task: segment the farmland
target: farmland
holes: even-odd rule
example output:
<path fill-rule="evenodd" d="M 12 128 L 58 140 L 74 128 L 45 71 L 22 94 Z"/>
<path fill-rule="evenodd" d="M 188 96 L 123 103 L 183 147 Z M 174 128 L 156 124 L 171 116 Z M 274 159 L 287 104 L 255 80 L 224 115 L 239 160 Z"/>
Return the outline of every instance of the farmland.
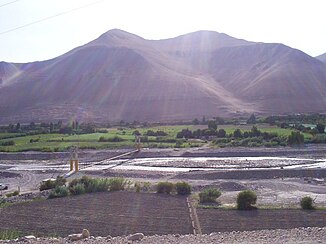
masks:
<path fill-rule="evenodd" d="M 176 138 L 178 132 L 184 129 L 188 129 L 192 131 L 207 128 L 207 125 L 171 125 L 169 126 L 160 126 L 132 128 L 125 127 L 113 128 L 102 128 L 98 130 L 99 132 L 83 134 L 70 134 L 48 133 L 43 133 L 32 135 L 26 135 L 22 133 L 0 133 L 0 151 L 7 152 L 38 151 L 49 152 L 66 151 L 72 147 L 77 146 L 81 149 L 106 149 L 131 148 L 135 147 L 135 139 L 134 132 L 137 131 L 142 135 L 142 146 L 149 148 L 183 148 L 200 147 L 208 144 L 212 146 L 207 140 L 197 139 L 190 139 Z M 280 137 L 287 137 L 294 130 L 281 128 L 274 126 L 270 126 L 266 124 L 262 124 L 257 127 L 262 132 L 275 133 Z M 243 132 L 249 132 L 252 126 L 246 125 L 220 125 L 217 129 L 224 129 L 229 136 L 234 130 L 239 129 Z M 167 135 L 161 136 L 143 136 L 149 131 L 162 131 Z M 312 136 L 307 133 L 303 133 L 305 140 L 310 140 Z M 9 142 L 9 146 L 5 144 Z M 234 146 L 234 143 L 229 145 Z M 219 143 L 214 147 L 219 146 Z"/>
<path fill-rule="evenodd" d="M 326 224 L 326 211 L 322 210 L 311 211 L 307 211 L 291 209 L 275 210 L 277 209 L 246 211 L 229 210 L 207 209 L 197 209 L 197 213 L 201 224 L 202 232 L 208 234 L 212 232 L 220 232 L 243 231 L 251 230 L 272 229 L 286 229 L 302 227 L 324 227 Z"/>
<path fill-rule="evenodd" d="M 47 235 L 66 236 L 72 233 L 77 233 L 82 229 L 87 227 L 94 236 L 120 236 L 142 231 L 145 235 L 186 234 L 193 233 L 189 212 L 185 197 L 180 197 L 163 194 L 126 192 L 96 193 L 48 200 L 29 202 L 13 205 L 5 208 L 0 212 L 1 230 L 14 229 L 24 233 L 34 233 L 40 235 Z M 326 210 L 305 211 L 297 209 L 263 209 L 251 211 L 246 211 L 215 209 L 207 209 L 197 208 L 197 214 L 202 233 L 207 234 L 214 232 L 225 232 L 270 229 L 288 229 L 302 227 L 323 227 L 326 223 Z"/>
<path fill-rule="evenodd" d="M 160 235 L 173 233 L 186 234 L 192 233 L 192 228 L 188 209 L 185 197 L 172 197 L 167 195 L 125 192 L 116 192 L 112 193 L 102 193 L 88 194 L 79 196 L 39 201 L 11 206 L 0 212 L 1 229 L 16 229 L 25 233 L 36 233 L 46 235 L 55 235 L 64 236 L 73 233 L 78 233 L 81 229 L 86 228 L 94 235 L 98 235 L 105 236 L 109 234 L 113 236 L 125 235 L 137 232 L 141 232 L 147 235 L 162 234 Z"/>

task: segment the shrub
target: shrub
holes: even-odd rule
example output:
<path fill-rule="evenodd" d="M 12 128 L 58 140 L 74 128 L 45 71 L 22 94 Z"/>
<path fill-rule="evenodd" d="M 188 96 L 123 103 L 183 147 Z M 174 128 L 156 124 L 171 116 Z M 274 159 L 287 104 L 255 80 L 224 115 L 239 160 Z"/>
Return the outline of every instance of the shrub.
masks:
<path fill-rule="evenodd" d="M 208 188 L 199 193 L 200 203 L 215 202 L 217 198 L 221 196 L 221 191 L 219 189 L 213 188 Z"/>
<path fill-rule="evenodd" d="M 55 179 L 57 180 L 52 180 L 50 179 L 41 183 L 40 188 L 39 186 L 40 191 L 51 189 L 53 189 L 58 186 L 64 186 L 66 183 L 66 179 L 61 176 L 59 176 Z"/>
<path fill-rule="evenodd" d="M 151 189 L 151 183 L 149 182 L 136 182 L 134 185 L 135 191 L 138 192 L 149 192 Z"/>
<path fill-rule="evenodd" d="M 1 230 L 0 231 L 0 240 L 12 240 L 20 237 L 24 235 L 20 232 L 14 229 L 8 229 L 10 230 L 3 229 Z"/>
<path fill-rule="evenodd" d="M 303 197 L 300 202 L 300 205 L 302 209 L 309 210 L 313 210 L 314 208 L 313 203 L 313 199 L 311 197 L 307 196 L 305 197 Z"/>
<path fill-rule="evenodd" d="M 185 182 L 180 182 L 176 183 L 175 187 L 178 195 L 187 195 L 191 194 L 191 188 L 190 184 L 189 184 Z"/>
<path fill-rule="evenodd" d="M 108 179 L 93 179 L 92 184 L 91 184 L 93 187 L 93 192 L 103 192 L 108 191 L 108 190 L 110 187 L 110 183 Z"/>
<path fill-rule="evenodd" d="M 10 198 L 8 197 L 18 196 L 19 195 L 19 191 L 15 190 L 17 191 L 15 191 L 11 193 L 7 193 L 6 196 L 6 197 Z"/>
<path fill-rule="evenodd" d="M 291 146 L 299 146 L 304 144 L 304 135 L 302 134 L 298 131 L 292 131 L 290 135 L 288 137 L 288 144 Z"/>
<path fill-rule="evenodd" d="M 113 178 L 109 180 L 109 191 L 117 191 L 124 190 L 126 186 L 128 183 L 128 181 L 122 178 Z"/>
<path fill-rule="evenodd" d="M 141 190 L 141 184 L 137 182 L 134 184 L 135 190 L 138 194 Z"/>
<path fill-rule="evenodd" d="M 237 209 L 240 210 L 246 210 L 257 209 L 252 205 L 256 204 L 257 197 L 256 193 L 250 190 L 245 190 L 241 192 L 240 192 L 237 197 Z"/>
<path fill-rule="evenodd" d="M 109 188 L 110 183 L 109 183 L 108 179 L 93 179 L 89 177 L 85 176 L 84 176 L 81 178 L 72 180 L 69 184 L 69 190 L 73 195 L 74 189 L 74 187 L 79 184 L 83 185 L 85 192 L 89 193 L 94 192 L 100 192 L 107 191 Z"/>
<path fill-rule="evenodd" d="M 69 192 L 67 187 L 63 186 L 57 186 L 56 188 L 52 190 L 49 196 L 49 198 L 54 198 L 65 197 L 69 195 Z"/>
<path fill-rule="evenodd" d="M 120 136 L 115 136 L 111 138 L 106 138 L 102 136 L 101 136 L 98 141 L 101 142 L 119 142 L 123 141 L 123 138 L 119 137 Z"/>
<path fill-rule="evenodd" d="M 151 183 L 149 182 L 144 182 L 143 185 L 142 190 L 146 192 L 147 192 L 151 190 Z"/>
<path fill-rule="evenodd" d="M 2 146 L 14 146 L 15 144 L 15 142 L 11 140 L 10 141 L 6 141 L 1 143 Z"/>
<path fill-rule="evenodd" d="M 170 194 L 172 191 L 174 187 L 173 183 L 169 182 L 159 182 L 157 185 L 157 193 L 163 193 Z"/>
<path fill-rule="evenodd" d="M 108 138 L 108 142 L 119 142 L 123 141 L 123 138 L 122 138 L 118 136 L 114 136 L 113 138 Z"/>
<path fill-rule="evenodd" d="M 70 193 L 73 195 L 78 195 L 85 194 L 86 192 L 85 186 L 83 184 L 79 183 L 73 186 L 74 187 L 69 188 Z"/>

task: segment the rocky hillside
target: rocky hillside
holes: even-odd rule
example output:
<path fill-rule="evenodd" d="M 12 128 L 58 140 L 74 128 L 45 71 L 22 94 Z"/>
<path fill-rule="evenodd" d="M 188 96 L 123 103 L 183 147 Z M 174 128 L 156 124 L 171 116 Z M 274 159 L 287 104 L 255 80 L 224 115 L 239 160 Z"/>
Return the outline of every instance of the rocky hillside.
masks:
<path fill-rule="evenodd" d="M 252 114 L 272 114 L 326 112 L 326 64 L 298 50 L 279 44 L 254 43 L 231 37 L 225 34 L 208 31 L 200 31 L 165 40 L 146 40 L 138 36 L 119 30 L 111 30 L 87 44 L 51 60 L 24 64 L 0 62 L 0 122 L 17 122 L 44 121 L 75 118 L 79 120 L 102 121 L 136 120 L 143 121 L 162 121 L 187 120 L 204 116 L 223 116 L 227 117 Z"/>

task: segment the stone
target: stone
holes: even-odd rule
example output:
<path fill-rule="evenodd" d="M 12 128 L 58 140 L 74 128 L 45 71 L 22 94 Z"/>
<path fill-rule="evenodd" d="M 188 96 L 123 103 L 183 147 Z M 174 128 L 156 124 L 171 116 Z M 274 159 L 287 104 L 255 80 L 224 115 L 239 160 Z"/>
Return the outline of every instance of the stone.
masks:
<path fill-rule="evenodd" d="M 82 233 L 82 237 L 83 239 L 88 238 L 90 237 L 90 233 L 87 229 L 83 229 Z"/>
<path fill-rule="evenodd" d="M 84 239 L 83 238 L 82 234 L 72 234 L 68 236 L 68 239 L 71 241 L 76 241 Z"/>
<path fill-rule="evenodd" d="M 23 239 L 28 241 L 29 240 L 35 240 L 36 238 L 36 237 L 32 235 L 27 235 L 29 236 L 24 236 Z"/>
<path fill-rule="evenodd" d="M 138 241 L 144 238 L 144 234 L 142 233 L 137 233 L 130 235 L 128 238 L 128 240 L 133 241 Z"/>
<path fill-rule="evenodd" d="M 111 240 L 112 238 L 111 234 L 110 236 L 109 234 L 106 238 L 107 240 Z"/>

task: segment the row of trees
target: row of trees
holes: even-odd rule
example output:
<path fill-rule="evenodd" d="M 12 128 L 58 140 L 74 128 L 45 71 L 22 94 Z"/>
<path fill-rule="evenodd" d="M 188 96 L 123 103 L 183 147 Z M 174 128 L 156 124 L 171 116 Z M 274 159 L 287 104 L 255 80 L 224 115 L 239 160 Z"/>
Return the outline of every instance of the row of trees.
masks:
<path fill-rule="evenodd" d="M 21 135 L 25 135 L 44 134 L 49 133 L 72 134 L 76 134 L 93 133 L 97 130 L 96 129 L 95 125 L 90 123 L 84 123 L 80 124 L 78 121 L 74 120 L 66 124 L 65 124 L 60 120 L 57 122 L 43 123 L 37 124 L 33 122 L 29 124 L 23 124 L 17 123 L 16 125 L 12 124 L 10 124 L 7 126 L 2 126 L 0 129 L 1 132 L 14 133 L 20 133 Z"/>

